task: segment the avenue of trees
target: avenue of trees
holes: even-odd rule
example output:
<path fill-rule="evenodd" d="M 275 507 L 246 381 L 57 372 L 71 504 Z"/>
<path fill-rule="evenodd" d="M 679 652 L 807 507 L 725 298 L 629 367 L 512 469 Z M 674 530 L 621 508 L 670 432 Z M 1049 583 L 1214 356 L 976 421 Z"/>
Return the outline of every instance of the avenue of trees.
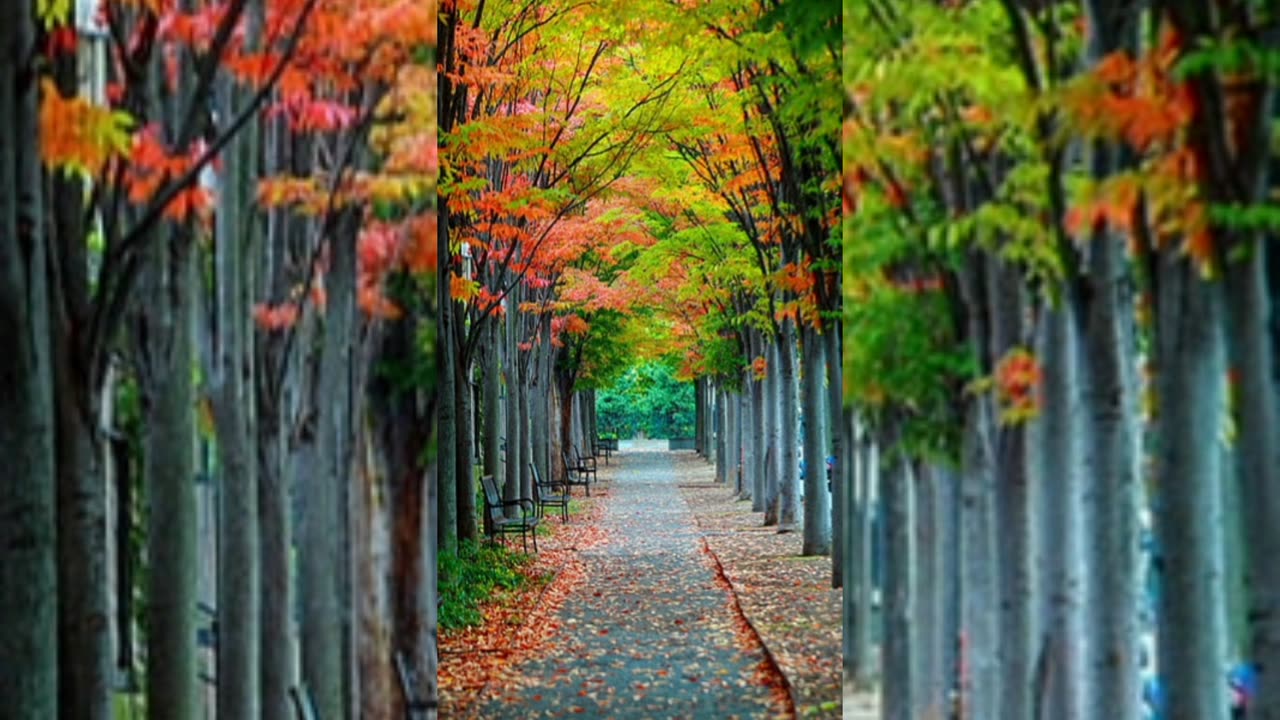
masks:
<path fill-rule="evenodd" d="M 531 497 L 532 465 L 542 478 L 561 477 L 563 454 L 590 454 L 601 431 L 596 402 L 636 362 L 664 363 L 693 388 L 697 450 L 719 465 L 720 477 L 783 530 L 804 530 L 806 554 L 830 552 L 832 512 L 823 472 L 808 473 L 803 507 L 798 479 L 802 455 L 821 468 L 840 420 L 839 165 L 839 9 L 834 2 L 745 2 L 733 0 L 550 2 L 457 0 L 441 7 L 439 227 L 442 249 L 440 283 L 452 297 L 441 324 L 442 376 L 440 425 L 439 548 L 448 553 L 478 538 L 476 478 L 492 474 L 507 498 Z M 802 413 L 809 428 L 802 450 L 798 431 Z"/>
<path fill-rule="evenodd" d="M 104 3 L 16 0 L 6 3 L 0 35 L 0 334 L 9 345 L 0 357 L 0 452 L 7 466 L 0 503 L 0 718 L 110 718 L 129 706 L 152 718 L 293 718 L 290 691 L 309 694 L 321 717 L 402 717 L 394 656 L 404 656 L 415 695 L 435 696 L 433 500 L 429 497 L 436 399 L 436 55 L 437 15 L 434 0 L 108 0 Z"/>
<path fill-rule="evenodd" d="M 1249 718 L 1280 718 L 1280 509 L 1277 411 L 1280 257 L 1275 251 L 1277 126 L 1274 86 L 1280 66 L 1280 16 L 1274 3 L 1249 0 L 845 1 L 844 6 L 844 269 L 846 442 L 850 488 L 838 515 L 849 519 L 845 666 L 852 684 L 882 681 L 883 717 L 1078 718 L 1133 720 L 1141 716 L 1142 679 L 1158 675 L 1166 719 L 1228 718 L 1227 667 L 1248 661 L 1257 671 Z M 871 657 L 872 527 L 883 525 L 882 664 Z"/>

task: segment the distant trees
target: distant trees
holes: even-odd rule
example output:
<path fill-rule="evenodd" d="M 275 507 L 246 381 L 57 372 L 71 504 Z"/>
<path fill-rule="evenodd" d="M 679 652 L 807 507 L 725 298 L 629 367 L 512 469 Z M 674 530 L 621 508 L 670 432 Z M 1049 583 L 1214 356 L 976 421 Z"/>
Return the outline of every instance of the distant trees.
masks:
<path fill-rule="evenodd" d="M 689 438 L 693 436 L 695 422 L 695 387 L 690 383 L 677 381 L 675 371 L 670 362 L 652 361 L 634 366 L 610 387 L 595 393 L 599 429 L 625 439 L 641 431 L 649 438 Z"/>

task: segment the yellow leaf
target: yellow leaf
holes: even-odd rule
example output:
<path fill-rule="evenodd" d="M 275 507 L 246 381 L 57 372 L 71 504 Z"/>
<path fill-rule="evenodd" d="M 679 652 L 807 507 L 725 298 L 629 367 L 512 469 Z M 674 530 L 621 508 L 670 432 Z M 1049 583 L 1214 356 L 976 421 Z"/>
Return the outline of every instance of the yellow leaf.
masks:
<path fill-rule="evenodd" d="M 64 98 L 51 79 L 45 78 L 41 84 L 40 131 L 41 152 L 44 163 L 51 168 L 91 175 L 98 173 L 111 156 L 128 151 L 131 145 L 130 131 L 133 121 L 127 113 L 96 105 L 80 97 Z"/>

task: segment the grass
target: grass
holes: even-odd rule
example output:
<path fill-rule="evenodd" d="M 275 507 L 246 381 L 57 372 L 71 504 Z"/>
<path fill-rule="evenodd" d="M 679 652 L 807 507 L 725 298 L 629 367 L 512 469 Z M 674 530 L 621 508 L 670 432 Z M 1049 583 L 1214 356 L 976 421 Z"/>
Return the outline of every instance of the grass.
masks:
<path fill-rule="evenodd" d="M 484 621 L 479 606 L 497 591 L 511 592 L 520 589 L 528 580 L 520 570 L 532 561 L 531 557 L 499 545 L 495 546 L 484 543 L 477 544 L 466 542 L 460 546 L 458 556 L 443 554 L 439 557 L 439 590 L 443 601 L 439 612 L 439 627 L 444 630 L 479 625 Z"/>

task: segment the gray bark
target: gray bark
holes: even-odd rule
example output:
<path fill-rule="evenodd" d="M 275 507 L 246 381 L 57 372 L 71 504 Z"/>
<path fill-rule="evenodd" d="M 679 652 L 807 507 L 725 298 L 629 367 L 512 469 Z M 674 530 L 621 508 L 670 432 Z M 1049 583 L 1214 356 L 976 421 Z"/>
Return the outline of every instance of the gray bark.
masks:
<path fill-rule="evenodd" d="M 282 432 L 283 418 L 277 413 L 269 417 L 259 415 L 258 506 L 261 531 L 259 547 L 261 595 L 259 631 L 260 688 L 263 720 L 286 720 L 291 714 L 288 691 L 297 681 L 297 640 L 294 624 L 295 598 L 290 558 L 293 521 L 290 507 L 286 468 L 286 453 Z"/>
<path fill-rule="evenodd" d="M 1083 602 L 1085 595 L 1082 543 L 1083 513 L 1082 478 L 1078 462 L 1079 448 L 1076 347 L 1073 339 L 1074 308 L 1065 301 L 1060 308 L 1047 308 L 1042 312 L 1038 354 L 1042 364 L 1043 380 L 1042 432 L 1035 482 L 1044 489 L 1042 513 L 1045 550 L 1045 588 L 1048 612 L 1045 622 L 1047 684 L 1037 701 L 1042 702 L 1047 717 L 1065 720 L 1080 717 L 1085 687 Z"/>
<path fill-rule="evenodd" d="M 785 451 L 782 445 L 782 397 L 783 391 L 780 367 L 779 338 L 775 338 L 773 342 L 767 343 L 768 370 L 765 395 L 766 407 L 765 449 L 766 467 L 764 497 L 764 526 L 779 526 L 780 495 L 782 480 L 782 468 Z"/>
<path fill-rule="evenodd" d="M 499 350 L 500 335 L 498 322 L 489 322 L 485 330 L 485 334 L 481 349 L 483 380 L 483 417 L 484 439 L 483 454 L 484 464 L 483 475 L 499 478 L 503 477 L 500 447 L 502 433 L 501 398 L 501 379 L 499 369 L 501 365 L 501 354 Z"/>
<path fill-rule="evenodd" d="M 803 330 L 802 345 L 803 361 L 802 398 L 806 429 L 804 441 L 804 453 L 806 468 L 803 516 L 804 522 L 802 555 L 825 555 L 831 552 L 832 529 L 831 524 L 831 496 L 828 492 L 826 476 L 826 409 L 824 401 L 825 357 L 822 338 L 815 329 L 807 327 Z"/>
<path fill-rule="evenodd" d="M 700 455 L 704 455 L 706 450 L 704 443 L 704 428 L 706 420 L 706 398 L 703 378 L 699 377 L 692 382 L 694 387 L 695 415 L 694 432 L 695 452 Z"/>
<path fill-rule="evenodd" d="M 849 546 L 841 540 L 844 526 L 851 518 L 845 511 L 844 498 L 850 491 L 847 469 L 852 458 L 853 451 L 850 438 L 846 432 L 843 405 L 843 365 L 841 336 L 838 325 L 829 326 L 823 336 L 827 374 L 827 401 L 826 406 L 829 436 L 832 443 L 832 455 L 835 459 L 835 465 L 832 469 L 831 525 L 833 542 L 832 551 L 832 588 L 842 587 L 844 582 L 844 558 Z"/>
<path fill-rule="evenodd" d="M 293 710 L 287 691 L 297 683 L 298 671 L 294 576 L 291 558 L 294 520 L 290 498 L 289 478 L 300 476 L 293 471 L 289 437 L 295 415 L 303 404 L 301 393 L 305 353 L 297 348 L 310 346 L 314 319 L 310 314 L 293 327 L 295 349 L 286 357 L 283 337 L 278 333 L 255 331 L 259 372 L 256 385 L 259 534 L 261 599 L 259 625 L 260 688 L 263 720 L 292 720 Z M 290 246 L 305 248 L 309 224 L 303 217 L 276 211 L 269 215 L 267 238 L 258 254 L 263 269 L 259 276 L 259 298 L 277 299 L 284 296 L 292 279 Z M 292 145 L 284 119 L 272 123 L 266 155 L 269 174 L 281 172 L 290 165 L 288 155 Z M 301 162 L 294 158 L 294 168 Z"/>
<path fill-rule="evenodd" d="M 1204 280 L 1187 260 L 1170 253 L 1160 256 L 1156 291 L 1157 443 L 1155 473 L 1161 485 L 1156 502 L 1156 523 L 1164 558 L 1158 633 L 1159 663 L 1167 693 L 1169 720 L 1201 720 L 1226 719 L 1228 707 L 1223 673 L 1226 645 L 1223 588 L 1220 450 L 1218 441 L 1224 407 L 1221 285 Z"/>
<path fill-rule="evenodd" d="M 935 624 L 934 644 L 929 651 L 935 656 L 930 659 L 932 672 L 936 673 L 937 691 L 946 702 L 945 710 L 940 717 L 950 718 L 953 705 L 951 692 L 954 687 L 958 657 L 957 638 L 960 632 L 959 621 L 960 598 L 958 570 L 959 566 L 959 525 L 957 521 L 959 510 L 959 476 L 954 468 L 944 465 L 936 465 L 931 468 L 935 479 L 933 509 L 935 520 L 934 526 L 935 557 L 931 566 L 935 585 L 932 610 Z"/>
<path fill-rule="evenodd" d="M 1108 236 L 1092 244 L 1087 282 L 1089 299 L 1084 312 L 1080 357 L 1081 397 L 1084 407 L 1080 433 L 1084 476 L 1093 489 L 1086 512 L 1086 563 L 1090 569 L 1088 626 L 1093 630 L 1088 652 L 1088 691 L 1082 711 L 1091 716 L 1104 712 L 1117 720 L 1134 720 L 1139 716 L 1138 615 L 1140 596 L 1139 573 L 1140 563 L 1138 522 L 1140 491 L 1135 471 L 1136 441 L 1132 430 L 1135 420 L 1134 393 L 1125 366 L 1133 344 L 1120 325 L 1131 312 L 1131 302 L 1123 285 L 1122 241 Z"/>
<path fill-rule="evenodd" d="M 1091 717 L 1104 715 L 1119 720 L 1136 720 L 1140 713 L 1138 654 L 1140 579 L 1139 527 L 1140 489 L 1135 468 L 1138 445 L 1133 430 L 1135 411 L 1131 375 L 1125 369 L 1135 345 L 1122 326 L 1132 314 L 1132 300 L 1124 284 L 1125 265 L 1121 238 L 1105 234 L 1091 241 L 1083 284 L 1084 293 L 1079 331 L 1082 414 L 1080 437 L 1085 480 L 1090 490 L 1086 495 L 1086 562 L 1090 569 L 1087 624 L 1093 630 L 1087 650 L 1087 696 L 1082 699 L 1082 712 Z M 1117 49 L 1134 47 L 1138 23 L 1125 17 L 1136 15 L 1142 3 L 1125 0 L 1087 0 L 1083 6 L 1089 30 L 1084 61 L 1092 66 Z M 1118 164 L 1111 148 L 1094 146 L 1090 160 L 1092 177 L 1101 179 L 1115 172 Z"/>
<path fill-rule="evenodd" d="M 194 242 L 187 231 L 165 229 L 151 254 L 146 291 L 149 300 L 143 310 L 146 342 L 139 349 L 140 378 L 144 397 L 144 472 L 149 500 L 147 596 L 148 600 L 147 677 L 148 706 L 161 718 L 195 718 L 198 710 L 195 635 L 197 551 L 193 440 L 195 436 L 194 407 L 192 313 L 196 287 Z"/>
<path fill-rule="evenodd" d="M 533 434 L 531 424 L 531 377 L 530 358 L 519 359 L 521 391 L 518 398 L 518 418 L 520 425 L 520 444 L 517 448 L 520 472 L 520 482 L 518 490 L 518 498 L 532 498 L 532 476 L 528 469 L 533 458 Z M 510 507 L 508 511 L 518 517 L 521 510 L 517 507 Z M 570 414 L 569 423 L 572 429 L 572 414 Z M 573 393 L 569 393 L 570 403 Z"/>
<path fill-rule="evenodd" d="M 438 507 L 437 541 L 440 552 L 452 555 L 457 554 L 457 435 L 456 376 L 455 365 L 457 361 L 456 334 L 452 326 L 455 318 L 450 293 L 449 212 L 446 199 L 439 199 L 437 245 L 439 268 L 437 281 L 440 355 L 441 360 L 439 368 L 441 383 L 439 388 L 438 425 L 439 429 L 437 466 L 438 492 Z M 512 432 L 508 432 L 508 473 L 513 470 L 511 459 L 515 458 Z M 509 317 L 516 314 L 512 305 L 508 313 Z"/>
<path fill-rule="evenodd" d="M 732 487 L 736 498 L 741 498 L 743 489 L 739 465 L 741 454 L 740 423 L 741 411 L 741 393 L 726 392 L 724 400 L 725 416 L 723 451 L 723 461 L 724 467 L 721 480 Z"/>
<path fill-rule="evenodd" d="M 912 621 L 916 629 L 915 644 L 913 655 L 915 686 L 913 694 L 916 703 L 913 718 L 920 720 L 942 720 L 947 717 L 948 672 L 946 647 L 947 643 L 944 597 L 947 589 L 947 576 L 945 572 L 945 523 L 942 484 L 950 480 L 941 468 L 919 462 L 915 466 L 914 522 L 912 528 L 915 546 L 915 587 L 912 609 Z"/>
<path fill-rule="evenodd" d="M 218 712 L 229 717 L 254 717 L 260 713 L 259 619 L 261 602 L 258 491 L 255 432 L 251 408 L 256 375 L 250 327 L 251 256 L 257 237 L 248 188 L 257 186 L 257 132 L 246 131 L 231 143 L 219 189 L 217 239 L 215 244 L 216 296 L 216 354 L 211 393 L 218 434 L 219 502 L 217 607 L 218 611 Z M 239 112 L 246 91 L 225 80 L 219 91 L 219 103 L 227 117 Z"/>
<path fill-rule="evenodd" d="M 1271 311 L 1265 280 L 1266 255 L 1275 251 L 1265 243 L 1256 243 L 1247 258 L 1229 270 L 1228 291 L 1230 319 L 1227 325 L 1232 337 L 1233 367 L 1238 374 L 1239 407 L 1238 442 L 1240 494 L 1245 541 L 1245 585 L 1247 597 L 1248 639 L 1247 655 L 1260 669 L 1259 693 L 1250 709 L 1250 719 L 1280 719 L 1280 684 L 1271 673 L 1280 667 L 1280 563 L 1275 562 L 1280 552 L 1280 531 L 1274 520 L 1280 516 L 1280 456 L 1276 442 L 1276 387 L 1271 374 L 1273 359 L 1266 326 Z"/>
<path fill-rule="evenodd" d="M 106 679 L 111 679 L 112 624 L 106 621 L 112 580 L 108 572 L 107 481 L 100 459 L 99 423 L 109 425 L 110 412 L 103 414 L 102 383 L 86 352 L 89 322 L 91 318 L 88 249 L 84 228 L 84 189 L 80 179 L 60 172 L 50 173 L 45 190 L 52 213 L 47 255 L 54 407 L 58 529 L 58 581 L 63 617 L 68 621 L 65 642 L 80 644 L 82 651 L 95 646 L 99 655 L 73 666 L 64 654 L 64 672 L 82 677 L 93 672 Z M 58 90 L 68 97 L 79 93 L 78 57 L 65 54 L 52 58 L 52 70 Z M 79 683 L 83 687 L 101 686 L 92 680 Z M 101 621 L 86 618 L 96 615 Z"/>
<path fill-rule="evenodd" d="M 458 542 L 473 542 L 478 539 L 475 502 L 476 482 L 474 471 L 475 450 L 474 393 L 470 363 L 459 358 L 455 367 L 458 373 L 455 379 L 455 388 L 458 412 L 456 417 L 458 450 L 457 464 L 458 472 L 456 484 L 458 529 Z M 462 315 L 458 312 L 455 316 L 455 333 L 462 325 Z"/>
<path fill-rule="evenodd" d="M 513 500 L 519 497 L 521 478 L 523 473 L 520 466 L 520 449 L 522 445 L 519 405 L 519 395 L 525 390 L 518 378 L 518 343 L 520 342 L 518 305 L 521 300 L 519 296 L 519 288 L 513 288 L 508 298 L 506 338 L 506 359 L 505 375 L 507 384 L 506 429 L 506 475 L 503 494 L 504 500 Z M 445 416 L 441 415 L 441 443 L 445 438 Z"/>
<path fill-rule="evenodd" d="M 301 676 L 313 694 L 317 711 L 324 718 L 346 717 L 345 692 L 347 673 L 344 662 L 346 616 L 343 611 L 346 568 L 345 539 L 347 524 L 344 508 L 350 471 L 351 418 L 349 408 L 351 367 L 353 362 L 357 215 L 346 210 L 330 240 L 330 265 L 326 280 L 328 291 L 319 387 L 324 389 L 318 410 L 316 454 L 320 466 L 310 489 L 303 493 L 304 509 L 300 525 L 299 570 L 299 589 L 301 600 Z"/>
<path fill-rule="evenodd" d="M 882 671 L 881 716 L 882 720 L 915 720 L 919 704 L 916 696 L 918 664 L 914 656 L 918 649 L 918 629 L 913 622 L 914 604 L 916 600 L 916 549 L 913 534 L 915 521 L 914 484 L 909 464 L 902 454 L 896 429 L 889 427 L 882 432 L 881 442 L 886 455 L 880 469 L 880 496 L 884 501 L 885 537 L 885 566 L 882 614 Z"/>
<path fill-rule="evenodd" d="M 764 512 L 765 508 L 767 471 L 766 462 L 767 454 L 765 446 L 768 413 L 766 406 L 768 382 L 755 378 L 753 371 L 747 370 L 750 377 L 750 440 L 747 466 L 750 473 L 750 480 L 752 507 L 752 512 Z M 752 331 L 752 358 L 764 355 L 759 333 Z"/>
<path fill-rule="evenodd" d="M 35 37 L 33 3 L 23 0 L 8 5 L 0 29 L 0 335 L 8 345 L 0 358 L 0 446 L 8 471 L 0 487 L 0 588 L 0 666 L 8 669 L 0 674 L 0 718 L 32 720 L 59 717 L 58 630 L 57 588 L 54 429 L 46 243 L 41 230 L 40 168 L 36 82 L 24 80 Z"/>
<path fill-rule="evenodd" d="M 715 390 L 716 399 L 715 406 L 714 440 L 715 454 L 715 476 L 717 484 L 725 484 L 729 477 L 727 466 L 727 433 L 729 421 L 729 412 L 726 392 L 717 384 Z"/>
<path fill-rule="evenodd" d="M 798 402 L 796 362 L 796 328 L 793 320 L 787 317 L 782 324 L 782 333 L 777 344 L 781 385 L 779 422 L 781 450 L 780 454 L 781 470 L 779 477 L 779 514 L 778 518 L 779 532 L 789 532 L 794 530 L 797 521 L 799 500 L 799 453 L 797 449 Z"/>
<path fill-rule="evenodd" d="M 989 398 L 973 396 L 965 399 L 961 465 L 959 526 L 960 566 L 960 642 L 964 651 L 960 662 L 965 671 L 960 690 L 967 718 L 997 718 L 1001 683 L 999 614 L 991 611 L 999 602 L 998 559 L 996 529 L 993 408 Z M 969 266 L 962 280 L 968 315 L 968 334 L 971 347 L 979 356 L 981 366 L 990 371 L 991 359 L 983 357 L 988 334 L 986 280 L 981 255 L 976 252 L 969 257 Z"/>
<path fill-rule="evenodd" d="M 851 409 L 845 408 L 843 412 L 840 427 L 843 438 L 843 446 L 849 451 L 849 461 L 840 465 L 839 485 L 846 488 L 837 494 L 836 515 L 844 519 L 836 526 L 836 540 L 837 554 L 841 559 L 836 576 L 837 586 L 842 588 L 841 601 L 842 635 L 842 664 L 843 696 L 847 702 L 856 689 L 857 656 L 855 642 L 856 592 L 858 588 L 856 560 L 858 556 L 853 530 L 857 528 L 855 475 L 862 467 L 854 432 L 854 417 Z"/>
<path fill-rule="evenodd" d="M 852 447 L 857 448 L 858 460 L 848 501 L 851 523 L 848 531 L 849 543 L 849 571 L 844 594 L 845 612 L 849 615 L 850 633 L 850 652 L 848 656 L 850 681 L 857 688 L 868 688 L 877 671 L 871 652 L 872 643 L 871 626 L 873 615 L 871 604 L 874 589 L 873 564 L 873 521 L 875 506 L 873 487 L 879 475 L 879 454 L 871 437 L 864 426 L 852 431 Z"/>
<path fill-rule="evenodd" d="M 1000 534 L 999 569 L 1001 592 L 1000 615 L 1000 661 L 1002 668 L 1001 718 L 1013 720 L 1032 717 L 1032 676 L 1035 659 L 1034 597 L 1037 586 L 1034 559 L 1033 523 L 1033 487 L 1028 473 L 1026 426 L 1019 422 L 1000 425 L 995 432 L 996 509 Z M 1022 319 L 1025 294 L 1018 267 L 992 259 L 990 292 L 992 357 L 1000 357 L 1021 343 Z"/>

